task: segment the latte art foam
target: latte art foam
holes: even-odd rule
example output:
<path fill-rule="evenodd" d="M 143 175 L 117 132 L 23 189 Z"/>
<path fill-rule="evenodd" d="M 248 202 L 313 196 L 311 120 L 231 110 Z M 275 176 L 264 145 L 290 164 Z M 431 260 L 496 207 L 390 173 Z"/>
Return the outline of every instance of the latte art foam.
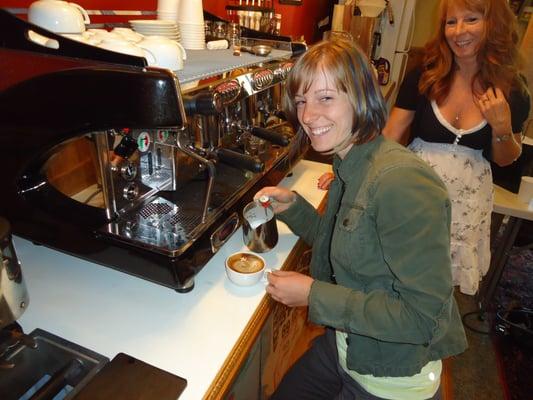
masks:
<path fill-rule="evenodd" d="M 238 253 L 232 256 L 228 260 L 228 266 L 232 269 L 237 272 L 246 274 L 255 273 L 260 271 L 264 268 L 264 264 L 262 260 L 258 257 L 251 254 Z"/>

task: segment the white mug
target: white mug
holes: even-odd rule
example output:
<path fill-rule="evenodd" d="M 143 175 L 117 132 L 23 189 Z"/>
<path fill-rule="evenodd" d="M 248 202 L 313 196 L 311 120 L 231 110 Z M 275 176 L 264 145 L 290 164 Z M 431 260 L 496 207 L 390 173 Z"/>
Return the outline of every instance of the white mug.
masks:
<path fill-rule="evenodd" d="M 146 36 L 145 39 L 138 43 L 138 46 L 150 52 L 154 57 L 155 61 L 149 65 L 165 68 L 175 71 L 183 69 L 184 61 L 186 58 L 186 51 L 180 43 L 161 36 Z"/>
<path fill-rule="evenodd" d="M 28 11 L 28 21 L 41 27 L 56 33 L 81 33 L 85 31 L 85 24 L 89 24 L 90 20 L 86 10 L 77 4 L 59 0 L 38 0 L 30 5 Z"/>
<path fill-rule="evenodd" d="M 107 38 L 102 41 L 98 46 L 99 47 L 108 50 L 120 53 L 146 58 L 149 65 L 155 62 L 155 57 L 153 53 L 148 50 L 142 48 L 133 43 L 129 42 L 125 39 L 121 39 Z"/>
<path fill-rule="evenodd" d="M 86 36 L 88 35 L 78 34 L 61 34 L 61 36 L 80 42 L 91 45 L 95 46 L 102 42 L 99 39 Z"/>
<path fill-rule="evenodd" d="M 144 35 L 134 31 L 130 28 L 116 27 L 111 32 L 119 35 L 130 42 L 137 43 L 143 40 L 144 39 Z"/>

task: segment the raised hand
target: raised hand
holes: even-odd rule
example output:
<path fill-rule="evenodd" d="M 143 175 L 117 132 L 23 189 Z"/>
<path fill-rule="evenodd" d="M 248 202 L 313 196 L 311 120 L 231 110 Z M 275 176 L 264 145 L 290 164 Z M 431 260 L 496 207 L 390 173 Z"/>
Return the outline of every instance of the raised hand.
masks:
<path fill-rule="evenodd" d="M 511 114 L 510 107 L 501 89 L 491 87 L 482 95 L 475 99 L 476 104 L 484 117 L 492 128 L 493 136 L 498 136 L 512 133 Z"/>

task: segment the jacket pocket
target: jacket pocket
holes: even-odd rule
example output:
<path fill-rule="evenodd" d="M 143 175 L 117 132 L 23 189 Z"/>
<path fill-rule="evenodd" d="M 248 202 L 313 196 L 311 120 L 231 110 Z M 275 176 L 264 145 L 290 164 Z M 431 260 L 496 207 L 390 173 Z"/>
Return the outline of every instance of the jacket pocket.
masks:
<path fill-rule="evenodd" d="M 339 273 L 339 268 L 355 274 L 356 281 L 359 277 L 360 260 L 361 261 L 367 258 L 365 242 L 367 244 L 368 229 L 365 229 L 366 212 L 362 207 L 354 206 L 340 210 L 335 226 L 331 244 L 331 257 L 333 264 Z"/>
<path fill-rule="evenodd" d="M 348 232 L 354 232 L 362 223 L 365 210 L 362 206 L 355 205 L 350 207 L 341 218 L 338 225 L 341 230 Z"/>

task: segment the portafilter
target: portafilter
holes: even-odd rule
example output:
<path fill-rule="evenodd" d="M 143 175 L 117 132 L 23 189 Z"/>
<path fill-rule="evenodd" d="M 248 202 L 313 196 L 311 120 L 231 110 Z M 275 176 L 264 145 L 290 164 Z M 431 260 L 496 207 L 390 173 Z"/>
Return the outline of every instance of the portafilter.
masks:
<path fill-rule="evenodd" d="M 16 254 L 11 235 L 11 227 L 8 221 L 4 218 L 0 216 L 0 313 L 0 329 L 2 329 L 15 321 L 22 315 L 29 303 L 29 299 L 27 289 L 22 274 L 21 266 Z"/>

